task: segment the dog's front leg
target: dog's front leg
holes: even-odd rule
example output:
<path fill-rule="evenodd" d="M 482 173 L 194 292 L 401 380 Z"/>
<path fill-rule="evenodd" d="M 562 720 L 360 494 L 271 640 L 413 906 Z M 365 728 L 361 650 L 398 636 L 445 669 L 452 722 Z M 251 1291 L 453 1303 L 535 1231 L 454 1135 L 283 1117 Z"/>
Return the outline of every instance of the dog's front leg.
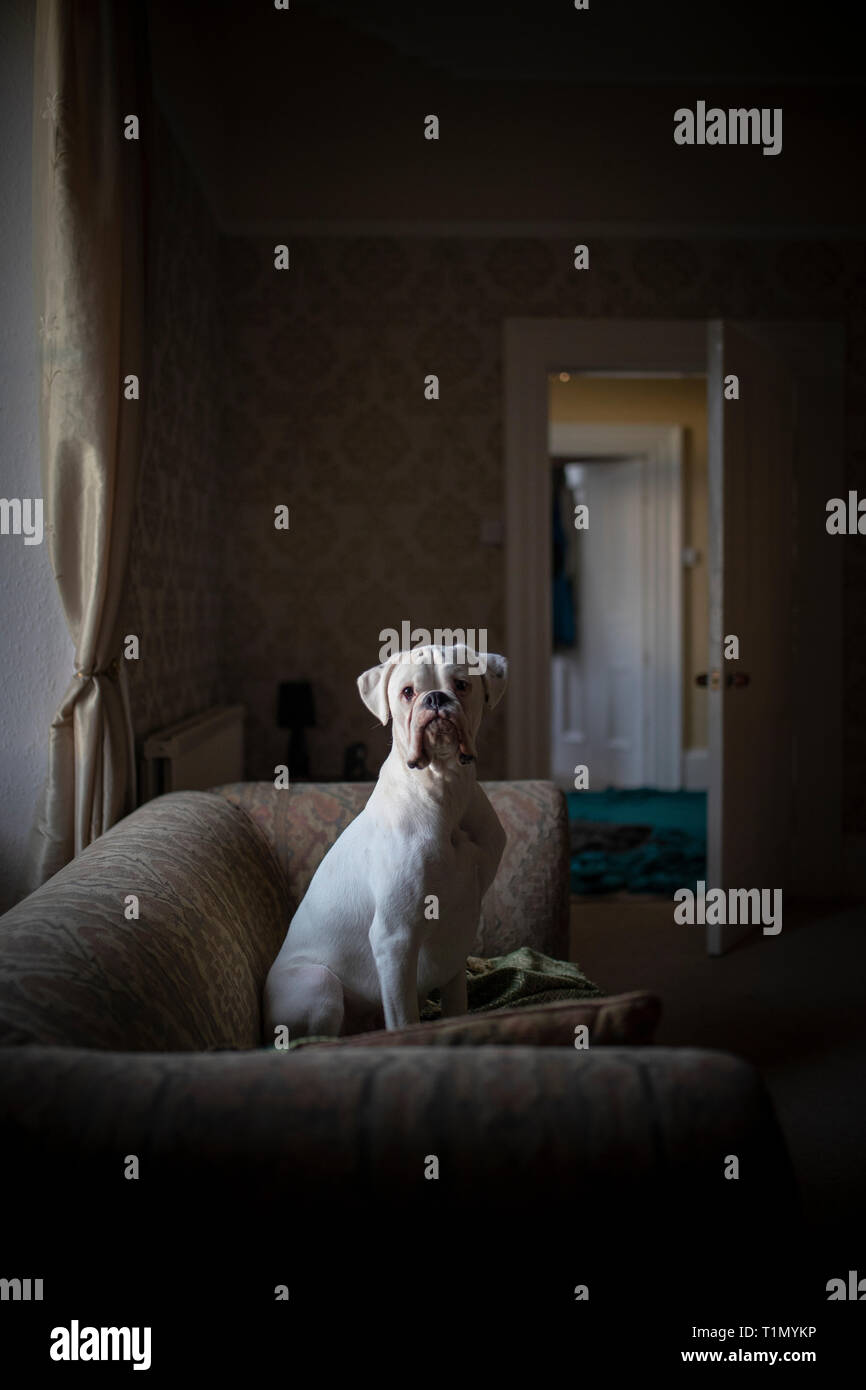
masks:
<path fill-rule="evenodd" d="M 481 787 L 476 785 L 470 805 L 462 820 L 461 827 L 479 848 L 479 884 L 482 897 L 493 882 L 503 853 L 506 841 L 505 832 L 488 798 Z"/>
<path fill-rule="evenodd" d="M 442 1017 L 456 1017 L 468 1013 L 468 1005 L 466 971 L 464 965 L 454 977 L 440 988 Z"/>
<path fill-rule="evenodd" d="M 394 1030 L 420 1021 L 417 981 L 419 948 L 418 937 L 403 917 L 396 918 L 378 908 L 368 935 L 376 966 L 387 1029 Z"/>

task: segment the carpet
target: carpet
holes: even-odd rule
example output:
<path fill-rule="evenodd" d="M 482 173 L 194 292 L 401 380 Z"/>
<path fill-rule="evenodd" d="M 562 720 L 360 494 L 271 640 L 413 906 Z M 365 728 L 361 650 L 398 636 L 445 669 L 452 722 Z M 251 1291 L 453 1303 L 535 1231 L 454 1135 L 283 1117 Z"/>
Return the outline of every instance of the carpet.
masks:
<path fill-rule="evenodd" d="M 690 886 L 706 874 L 706 792 L 668 792 L 642 788 L 634 790 L 609 789 L 602 792 L 571 792 L 567 794 L 571 848 L 571 891 L 576 894 L 595 894 L 621 891 L 670 895 L 679 887 Z"/>

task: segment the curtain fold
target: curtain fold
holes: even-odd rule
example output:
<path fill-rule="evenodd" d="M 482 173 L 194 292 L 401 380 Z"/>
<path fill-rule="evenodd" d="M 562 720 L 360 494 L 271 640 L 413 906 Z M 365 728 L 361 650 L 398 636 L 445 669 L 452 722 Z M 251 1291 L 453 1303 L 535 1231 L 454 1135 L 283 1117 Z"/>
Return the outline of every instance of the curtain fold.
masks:
<path fill-rule="evenodd" d="M 141 450 L 144 401 L 145 208 L 142 146 L 149 121 L 145 14 L 137 0 L 37 0 L 34 71 L 33 191 L 35 296 L 41 354 L 40 441 L 46 541 L 69 629 L 76 646 L 75 671 L 50 727 L 47 775 L 31 834 L 27 878 L 32 891 L 135 806 L 135 760 L 123 650 L 122 609 Z M 138 379 L 141 399 L 126 399 L 125 381 L 133 373 Z M 128 116 L 140 119 L 139 140 L 124 138 Z"/>

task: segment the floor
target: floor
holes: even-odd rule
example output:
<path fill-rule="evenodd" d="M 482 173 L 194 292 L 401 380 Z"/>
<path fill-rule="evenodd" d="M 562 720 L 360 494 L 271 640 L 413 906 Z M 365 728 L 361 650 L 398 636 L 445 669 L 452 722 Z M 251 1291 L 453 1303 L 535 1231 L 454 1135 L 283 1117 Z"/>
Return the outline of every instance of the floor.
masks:
<path fill-rule="evenodd" d="M 595 899 L 571 898 L 571 959 L 610 994 L 637 988 L 652 989 L 664 1002 L 657 1043 L 668 1046 L 689 1045 L 730 1051 L 749 1059 L 761 1070 L 772 1095 L 800 1183 L 807 1220 L 833 1244 L 857 1236 L 861 1249 L 866 1230 L 866 1030 L 864 1015 L 866 975 L 866 908 L 848 904 L 786 904 L 783 931 L 773 938 L 754 933 L 724 957 L 707 957 L 702 928 L 676 925 L 671 900 L 622 894 Z"/>

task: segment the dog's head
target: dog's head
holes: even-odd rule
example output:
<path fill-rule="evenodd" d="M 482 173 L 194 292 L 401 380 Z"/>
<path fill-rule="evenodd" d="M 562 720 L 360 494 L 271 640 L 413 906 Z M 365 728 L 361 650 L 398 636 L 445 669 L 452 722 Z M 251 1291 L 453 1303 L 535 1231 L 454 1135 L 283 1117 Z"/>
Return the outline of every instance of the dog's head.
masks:
<path fill-rule="evenodd" d="M 394 741 L 410 769 L 424 769 L 433 761 L 456 760 L 466 764 L 476 758 L 475 739 L 485 707 L 493 708 L 503 694 L 507 679 L 507 660 L 496 654 L 480 655 L 462 644 L 451 647 L 425 646 L 399 653 L 357 678 L 363 701 L 384 726 L 393 719 Z"/>

